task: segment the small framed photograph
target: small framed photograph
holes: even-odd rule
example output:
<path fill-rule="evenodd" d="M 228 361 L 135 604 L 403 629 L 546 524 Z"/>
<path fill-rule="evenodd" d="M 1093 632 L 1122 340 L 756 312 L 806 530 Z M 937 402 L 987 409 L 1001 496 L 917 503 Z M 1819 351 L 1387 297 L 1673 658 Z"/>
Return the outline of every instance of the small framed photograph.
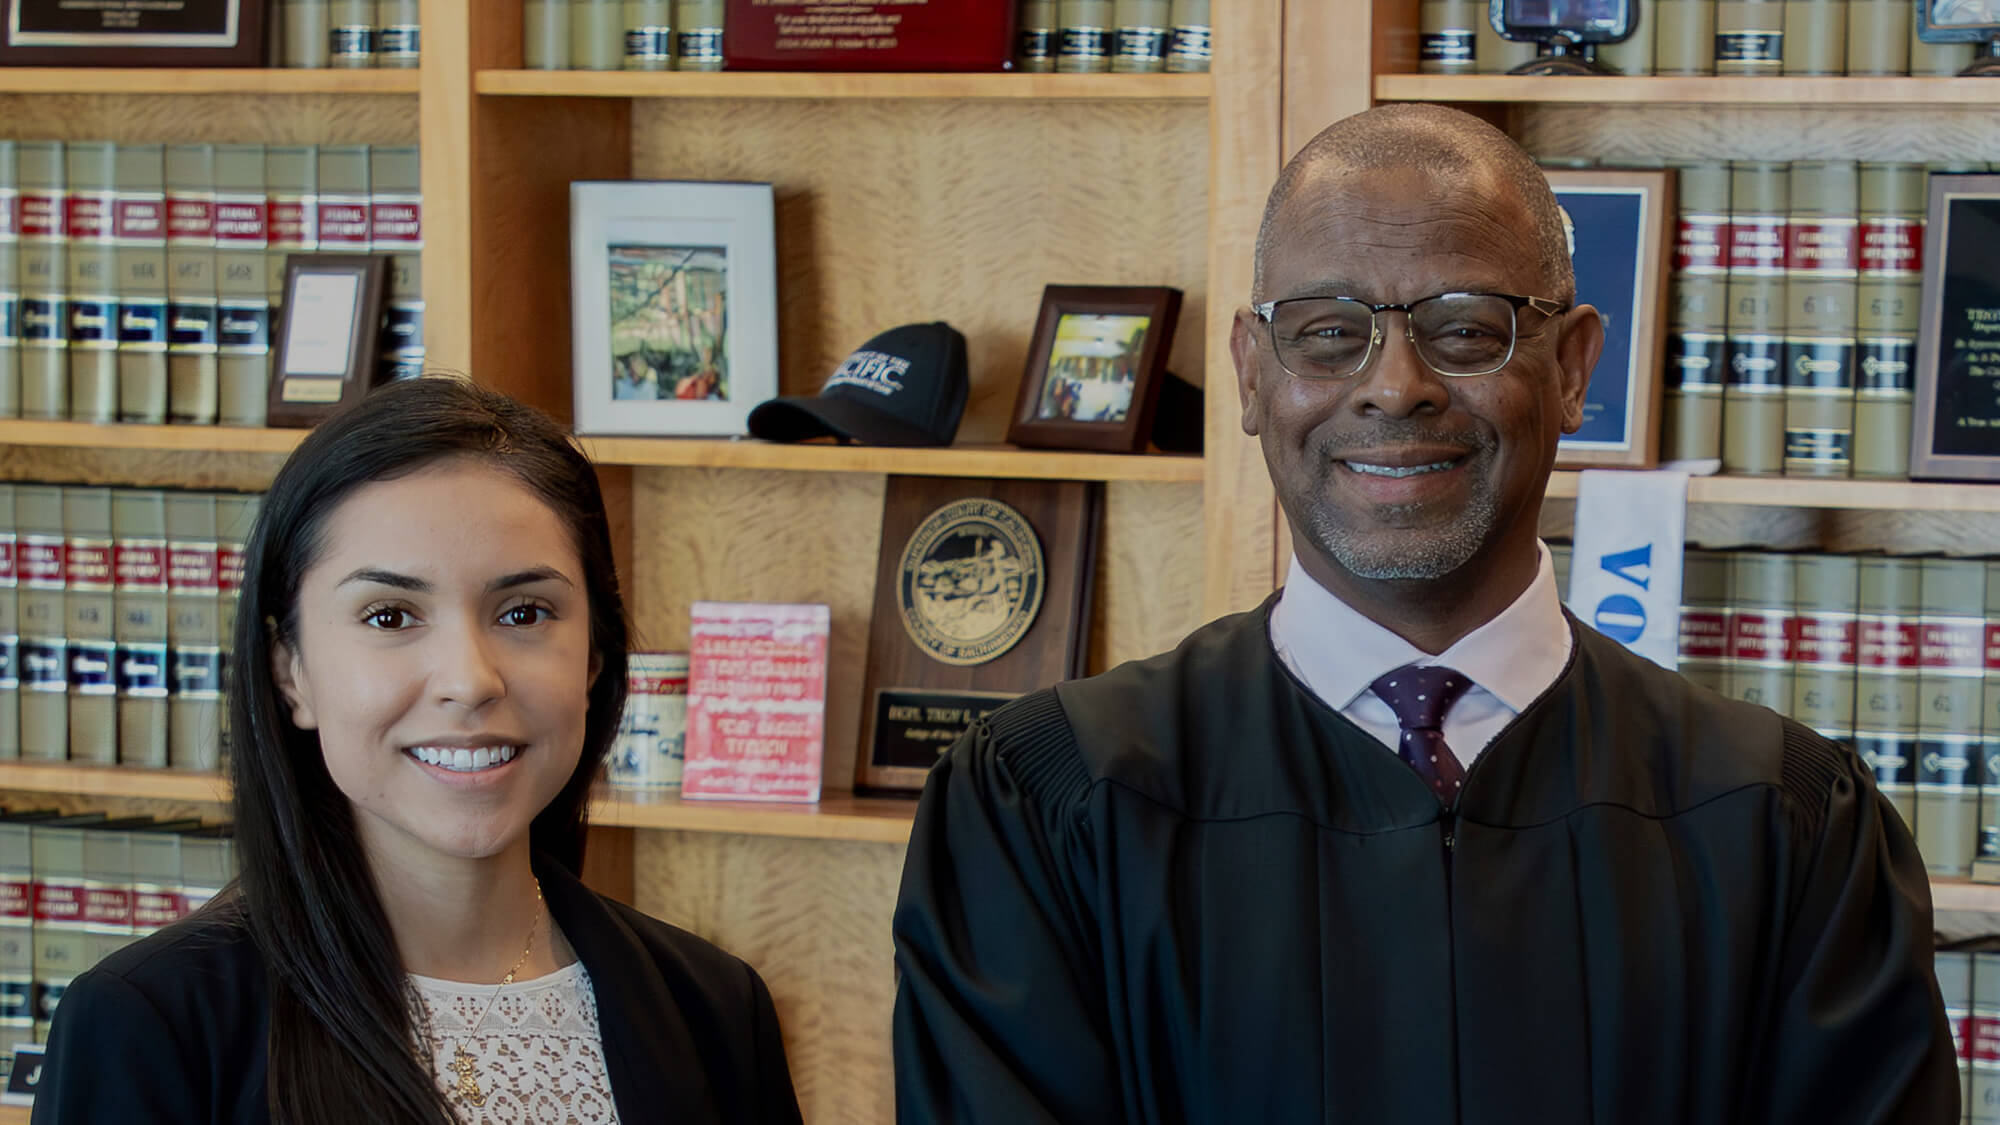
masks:
<path fill-rule="evenodd" d="M 1665 324 L 1668 314 L 1669 245 L 1675 213 L 1673 174 L 1667 170 L 1544 169 L 1565 217 L 1576 278 L 1577 303 L 1595 306 L 1603 320 L 1606 344 L 1588 384 L 1581 429 L 1560 439 L 1556 463 L 1559 468 L 1608 467 L 1649 468 L 1657 465 L 1660 414 L 1665 368 Z"/>
<path fill-rule="evenodd" d="M 1924 42 L 1985 42 L 2000 39 L 2000 0 L 1915 0 L 1918 36 Z"/>
<path fill-rule="evenodd" d="M 735 436 L 747 433 L 747 417 L 755 405 L 777 396 L 778 370 L 774 196 L 771 184 L 686 182 L 577 182 L 571 184 L 574 428 L 579 434 L 610 436 Z"/>
<path fill-rule="evenodd" d="M 2000 175 L 1935 175 L 1930 178 L 1913 409 L 1910 476 L 1916 479 L 2000 481 Z"/>
<path fill-rule="evenodd" d="M 1146 446 L 1183 294 L 1177 289 L 1160 287 L 1048 286 L 1045 291 L 1007 439 L 1016 445 L 1136 453 Z"/>
<path fill-rule="evenodd" d="M 377 344 L 385 313 L 388 257 L 363 254 L 306 254 L 287 256 L 283 292 L 283 311 L 277 339 L 277 360 L 269 391 L 267 425 L 274 427 L 309 427 L 357 400 L 380 380 L 381 368 Z"/>

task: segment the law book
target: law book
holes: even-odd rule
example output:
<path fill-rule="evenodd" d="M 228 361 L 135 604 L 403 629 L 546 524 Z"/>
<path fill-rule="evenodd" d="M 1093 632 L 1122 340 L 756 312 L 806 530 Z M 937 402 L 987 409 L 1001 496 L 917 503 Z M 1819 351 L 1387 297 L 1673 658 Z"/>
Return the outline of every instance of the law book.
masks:
<path fill-rule="evenodd" d="M 568 70 L 570 54 L 568 0 L 523 0 L 523 68 L 533 70 Z M 681 17 L 677 9 L 675 25 L 680 26 Z M 680 0 L 676 0 L 678 10 Z"/>
<path fill-rule="evenodd" d="M 217 144 L 215 154 L 215 251 L 219 312 L 218 335 L 218 421 L 224 425 L 261 426 L 266 418 L 271 330 L 268 288 L 268 207 L 264 177 L 265 150 L 262 144 Z"/>
<path fill-rule="evenodd" d="M 1919 684 L 1917 732 L 1917 843 L 1929 871 L 1938 875 L 1968 876 L 1977 847 L 1983 701 L 1986 564 L 1980 560 L 1931 558 L 1921 560 L 1921 605 L 1918 636 Z"/>
<path fill-rule="evenodd" d="M 1922 560 L 1897 557 L 1862 557 L 1860 564 L 1859 668 L 1857 672 L 1856 750 L 1875 775 L 1877 787 L 1913 831 L 1919 829 L 1916 801 L 1916 751 L 1919 680 L 1918 628 L 1921 611 Z"/>
<path fill-rule="evenodd" d="M 1551 557 L 1551 564 L 1559 599 L 1566 599 L 1573 556 L 1573 545 L 1565 542 L 1549 542 L 1548 545 Z"/>
<path fill-rule="evenodd" d="M 20 327 L 19 205 L 17 144 L 11 139 L 0 139 L 0 418 L 14 417 L 20 414 L 20 370 L 19 361 Z"/>
<path fill-rule="evenodd" d="M 1211 0 L 1173 0 L 1170 18 L 1172 22 L 1166 70 L 1171 73 L 1204 73 L 1210 70 L 1212 58 L 1212 43 Z"/>
<path fill-rule="evenodd" d="M 318 150 L 314 145 L 272 145 L 265 152 L 265 175 L 268 213 L 267 296 L 274 336 L 282 318 L 287 255 L 314 252 L 319 247 Z M 275 377 L 279 357 L 275 347 L 269 352 L 270 377 Z"/>
<path fill-rule="evenodd" d="M 1678 666 L 1681 676 L 1725 695 L 1730 692 L 1731 623 L 1730 558 L 1726 552 L 1692 549 L 1684 552 Z"/>
<path fill-rule="evenodd" d="M 1057 30 L 1055 0 L 1018 0 L 1017 29 L 1016 69 L 1025 73 L 1048 73 L 1053 71 Z"/>
<path fill-rule="evenodd" d="M 331 32 L 328 0 L 282 0 L 273 10 L 280 23 L 272 38 L 280 45 L 280 66 L 288 68 L 321 69 L 330 67 Z"/>
<path fill-rule="evenodd" d="M 1970 1112 L 1968 1120 L 1984 1124 L 1994 1120 L 2000 1103 L 2000 953 L 1976 952 L 1972 956 L 1972 998 L 1965 1053 L 1961 1055 L 1961 1062 L 1970 1062 L 1970 1075 L 1965 1087 L 1964 1107 Z"/>
<path fill-rule="evenodd" d="M 1894 478 L 1907 477 L 1922 285 L 1922 260 L 1928 189 L 1922 165 L 1904 162 L 1861 163 L 1858 174 L 1860 231 L 1856 309 L 1857 359 L 1854 471 L 1856 477 Z"/>
<path fill-rule="evenodd" d="M 215 496 L 204 492 L 172 492 L 165 497 L 168 548 L 169 764 L 176 769 L 211 770 L 218 768 L 220 755 L 221 650 L 218 623 L 219 570 Z"/>
<path fill-rule="evenodd" d="M 116 762 L 117 730 L 115 607 L 111 489 L 98 487 L 68 486 L 63 489 L 64 524 L 67 543 L 65 609 L 69 678 L 69 760 L 110 765 Z"/>
<path fill-rule="evenodd" d="M 228 684 L 239 598 L 244 571 L 246 546 L 261 507 L 262 496 L 248 493 L 221 493 L 216 495 L 216 514 L 218 534 L 217 567 L 217 636 L 219 649 L 218 680 L 223 686 Z M 221 761 L 226 763 L 230 750 L 230 734 L 227 708 L 218 710 Z"/>
<path fill-rule="evenodd" d="M 66 168 L 63 143 L 56 141 L 21 141 L 17 145 L 20 311 L 20 413 L 25 418 L 57 421 L 69 417 L 67 228 L 66 223 Z"/>
<path fill-rule="evenodd" d="M 1714 72 L 1721 76 L 1756 76 L 1781 74 L 1786 33 L 1784 0 L 1719 0 L 1716 6 Z"/>
<path fill-rule="evenodd" d="M 1969 1065 L 1972 1030 L 1972 1011 L 1974 999 L 1974 955 L 1971 951 L 1940 950 L 1934 952 L 1934 974 L 1938 984 L 1952 1038 L 1961 1086 L 1961 1108 L 1968 1112 L 1971 1108 L 1971 1073 Z"/>
<path fill-rule="evenodd" d="M 157 424 L 166 422 L 169 392 L 168 360 L 167 215 L 164 144 L 122 144 L 117 147 L 115 161 L 115 191 L 112 229 L 116 259 L 118 398 L 119 421 Z"/>
<path fill-rule="evenodd" d="M 672 70 L 673 33 L 672 0 L 624 0 L 624 47 L 623 66 L 626 70 L 648 72 Z M 1020 34 L 1023 45 L 1027 42 L 1027 24 L 1022 22 Z M 1017 58 L 1017 68 L 1025 69 L 1023 62 Z M 1023 17 L 1025 22 L 1026 10 L 1024 6 Z"/>
<path fill-rule="evenodd" d="M 1676 170 L 1677 229 L 1675 263 L 1671 279 L 1672 299 L 1665 370 L 1663 460 L 1720 462 L 1727 363 L 1728 294 L 1731 173 L 1728 162 L 1712 161 L 1682 166 Z"/>
<path fill-rule="evenodd" d="M 329 67 L 336 69 L 371 68 L 375 66 L 375 44 L 374 31 L 375 7 L 374 0 L 329 0 Z"/>
<path fill-rule="evenodd" d="M 236 876 L 237 870 L 232 827 L 227 824 L 188 830 L 181 835 L 182 891 L 184 912 L 192 914 L 218 895 Z"/>
<path fill-rule="evenodd" d="M 320 249 L 325 253 L 366 254 L 372 251 L 372 204 L 370 182 L 370 150 L 368 145 L 321 145 L 319 159 Z"/>
<path fill-rule="evenodd" d="M 1655 51 L 1655 73 L 1662 75 L 1704 75 L 1714 73 L 1716 0 L 1657 0 L 1642 10 L 1641 19 L 1652 18 L 1657 24 Z"/>
<path fill-rule="evenodd" d="M 1784 75 L 1810 76 L 1843 75 L 1847 56 L 1847 0 L 1784 0 L 1784 37 L 1781 53 L 1781 70 Z"/>
<path fill-rule="evenodd" d="M 1477 22 L 1484 16 L 1484 4 L 1476 0 L 1422 0 L 1419 4 L 1419 72 L 1434 74 L 1468 74 L 1476 71 Z"/>
<path fill-rule="evenodd" d="M 82 833 L 83 919 L 85 935 L 79 972 L 92 966 L 134 939 L 133 894 L 132 831 L 126 827 L 86 827 Z"/>
<path fill-rule="evenodd" d="M 69 982 L 87 966 L 89 940 L 85 927 L 83 833 L 88 828 L 112 823 L 104 812 L 94 812 L 42 820 L 29 824 L 32 880 L 33 919 L 31 1008 L 34 1018 L 34 1041 L 46 1041 L 49 1023 Z"/>
<path fill-rule="evenodd" d="M 1102 72 L 1109 70 L 1111 39 L 1112 0 L 1058 0 L 1058 40 L 1056 66 L 1057 72 L 1076 73 Z"/>
<path fill-rule="evenodd" d="M 1793 699 L 1793 662 L 1792 647 L 1795 592 L 1794 561 L 1790 555 L 1757 551 L 1736 551 L 1729 556 L 1729 577 L 1731 602 L 1728 694 L 1734 698 L 1787 714 Z"/>
<path fill-rule="evenodd" d="M 1652 75 L 1655 71 L 1659 25 L 1654 5 L 1633 5 L 1633 24 L 1630 35 L 1623 41 L 1600 45 L 1597 54 L 1599 62 L 1623 75 L 1633 76 Z M 1481 4 L 1480 18 L 1486 18 L 1486 5 Z"/>
<path fill-rule="evenodd" d="M 1803 554 L 1794 557 L 1797 614 L 1794 625 L 1794 686 L 1790 715 L 1824 736 L 1851 745 L 1855 727 L 1855 697 L 1858 656 L 1859 559 L 1849 555 Z"/>
<path fill-rule="evenodd" d="M 1114 32 L 1112 71 L 1124 73 L 1151 73 L 1164 71 L 1170 30 L 1170 0 L 1116 0 L 1113 11 Z M 1466 73 L 1471 71 L 1471 44 L 1468 37 Z"/>
<path fill-rule="evenodd" d="M 690 71 L 718 71 L 724 69 L 725 0 L 675 0 L 676 54 L 676 69 Z"/>
<path fill-rule="evenodd" d="M 1847 22 L 1845 72 L 1849 76 L 1898 76 L 1908 74 L 1913 6 L 1905 0 L 1848 0 L 1846 7 Z"/>
<path fill-rule="evenodd" d="M 410 69 L 420 66 L 420 39 L 419 0 L 375 0 L 374 30 L 375 50 L 375 65 L 381 68 Z"/>
<path fill-rule="evenodd" d="M 1728 300 L 1722 458 L 1724 471 L 1740 474 L 1777 475 L 1783 468 L 1784 409 L 1783 322 L 1787 212 L 1789 207 L 1789 172 L 1785 163 L 1737 162 L 1731 168 L 1731 208 L 1727 296 Z"/>
<path fill-rule="evenodd" d="M 215 201 L 215 146 L 208 144 L 170 145 L 164 154 L 168 196 L 169 418 L 176 423 L 213 424 L 217 418 L 219 332 L 216 275 Z"/>
<path fill-rule="evenodd" d="M 59 814 L 53 810 L 23 810 L 0 813 L 0 1072 L 11 1071 L 14 1044 L 32 1041 L 34 1031 L 33 988 L 33 871 L 30 827 L 33 822 L 55 819 Z"/>
<path fill-rule="evenodd" d="M 623 60 L 623 0 L 570 0 L 569 8 L 571 20 L 571 69 L 605 71 L 621 69 Z"/>
<path fill-rule="evenodd" d="M 422 288 L 423 232 L 419 150 L 414 146 L 376 146 L 369 152 L 370 244 L 374 253 L 389 255 L 388 306 L 381 341 L 383 371 L 389 379 L 415 378 L 423 373 L 425 356 L 423 321 L 425 305 Z"/>
<path fill-rule="evenodd" d="M 113 223 L 116 189 L 115 146 L 109 142 L 68 142 L 65 152 L 67 188 L 66 202 L 68 305 L 69 416 L 77 421 L 109 422 L 116 421 L 118 393 L 117 333 L 117 253 Z"/>
<path fill-rule="evenodd" d="M 20 758 L 58 762 L 66 757 L 68 742 L 68 652 L 65 597 L 67 544 L 64 536 L 62 486 L 18 483 L 15 487 L 15 515 L 19 585 L 17 593 L 20 631 L 19 668 Z"/>
<path fill-rule="evenodd" d="M 168 762 L 168 565 L 164 492 L 150 489 L 120 489 L 112 496 L 117 656 L 118 741 L 117 760 L 122 765 L 163 768 Z"/>
<path fill-rule="evenodd" d="M 1784 473 L 1789 476 L 1845 477 L 1851 474 L 1855 383 L 1856 280 L 1858 271 L 1858 184 L 1856 163 L 1849 161 L 1801 161 L 1790 165 L 1790 214 L 1786 229 L 1785 312 L 1785 428 Z"/>
<path fill-rule="evenodd" d="M 132 926 L 134 939 L 144 937 L 178 921 L 186 913 L 182 889 L 182 829 L 154 825 L 135 830 L 131 836 L 132 900 Z"/>
<path fill-rule="evenodd" d="M 20 755 L 20 634 L 18 608 L 19 547 L 15 524 L 13 483 L 0 482 L 0 760 L 18 759 Z"/>

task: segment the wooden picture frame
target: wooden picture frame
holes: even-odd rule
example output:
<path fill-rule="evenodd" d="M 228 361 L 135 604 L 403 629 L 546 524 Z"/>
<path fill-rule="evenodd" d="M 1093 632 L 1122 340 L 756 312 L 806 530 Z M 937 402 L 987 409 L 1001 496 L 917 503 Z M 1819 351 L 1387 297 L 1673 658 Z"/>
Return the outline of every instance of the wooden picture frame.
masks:
<path fill-rule="evenodd" d="M 383 254 L 299 254 L 286 256 L 282 314 L 269 393 L 267 425 L 274 427 L 308 427 L 352 404 L 381 381 L 384 364 L 378 346 L 385 315 L 389 259 Z"/>
<path fill-rule="evenodd" d="M 1652 468 L 1658 464 L 1660 419 L 1664 385 L 1671 245 L 1675 208 L 1673 172 L 1665 170 L 1609 169 L 1544 169 L 1564 213 L 1577 279 L 1577 303 L 1595 306 L 1605 321 L 1606 346 L 1589 381 L 1582 428 L 1558 443 L 1557 468 L 1613 467 Z"/>
<path fill-rule="evenodd" d="M 87 8 L 66 8 L 57 0 L 0 0 L 0 65 L 67 67 L 261 67 L 266 65 L 267 9 L 274 0 L 177 0 L 177 5 L 137 13 L 138 27 L 112 28 L 86 26 L 107 13 Z M 134 13 L 120 10 L 120 17 L 131 18 Z"/>
<path fill-rule="evenodd" d="M 621 181 L 571 183 L 572 390 L 576 433 L 609 436 L 742 436 L 753 408 L 779 395 L 775 194 L 770 183 Z M 648 303 L 634 297 L 650 287 L 656 297 Z"/>
<path fill-rule="evenodd" d="M 1146 447 L 1182 298 L 1181 290 L 1165 287 L 1046 286 L 1007 437 L 1010 443 L 1023 446 L 1140 453 Z"/>
<path fill-rule="evenodd" d="M 1913 479 L 1991 481 L 2000 479 L 2000 343 L 2000 175 L 1932 175 L 1929 181 L 1909 471 Z"/>

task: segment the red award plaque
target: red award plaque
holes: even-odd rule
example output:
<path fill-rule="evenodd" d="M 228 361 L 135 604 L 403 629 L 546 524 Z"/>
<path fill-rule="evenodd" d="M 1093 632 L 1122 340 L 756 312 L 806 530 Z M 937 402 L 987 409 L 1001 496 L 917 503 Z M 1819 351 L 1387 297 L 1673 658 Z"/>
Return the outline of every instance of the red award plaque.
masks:
<path fill-rule="evenodd" d="M 728 70 L 846 72 L 997 71 L 1010 69 L 1017 4 L 1012 0 L 896 0 L 887 3 L 864 0 L 796 0 L 778 5 L 764 0 L 728 0 L 724 49 Z"/>

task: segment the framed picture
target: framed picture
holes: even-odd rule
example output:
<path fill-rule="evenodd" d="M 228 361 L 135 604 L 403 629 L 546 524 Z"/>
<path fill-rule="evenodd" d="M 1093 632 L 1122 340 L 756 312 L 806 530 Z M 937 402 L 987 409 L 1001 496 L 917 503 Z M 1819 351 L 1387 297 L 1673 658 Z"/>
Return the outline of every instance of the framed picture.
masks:
<path fill-rule="evenodd" d="M 1918 36 L 1925 42 L 1986 42 L 2000 38 L 2000 0 L 1915 0 Z"/>
<path fill-rule="evenodd" d="M 571 246 L 574 427 L 580 435 L 735 436 L 747 433 L 747 416 L 756 405 L 778 395 L 778 362 L 773 188 L 770 184 L 685 182 L 577 182 L 571 184 Z"/>
<path fill-rule="evenodd" d="M 269 391 L 267 424 L 274 427 L 310 427 L 358 399 L 380 380 L 381 367 L 376 341 L 385 316 L 388 257 L 364 254 L 305 254 L 286 256 L 282 314 L 277 340 L 276 362 Z"/>
<path fill-rule="evenodd" d="M 1663 389 L 1670 239 L 1675 211 L 1672 172 L 1661 170 L 1546 169 L 1547 176 L 1565 216 L 1576 277 L 1577 302 L 1594 306 L 1603 318 L 1606 345 L 1588 384 L 1581 429 L 1560 439 L 1557 467 L 1653 467 L 1658 459 L 1658 420 Z"/>
<path fill-rule="evenodd" d="M 1910 476 L 1919 479 L 2000 480 L 2000 175 L 1933 175 L 1930 180 L 1912 428 Z"/>
<path fill-rule="evenodd" d="M 265 18 L 269 0 L 150 0 L 146 3 L 78 3 L 73 0 L 0 0 L 0 65 L 144 67 L 257 67 L 265 65 Z"/>
<path fill-rule="evenodd" d="M 1165 364 L 1183 296 L 1178 289 L 1162 287 L 1047 286 L 1045 291 L 1007 439 L 1016 445 L 1123 452 L 1143 451 L 1149 435 Z"/>

